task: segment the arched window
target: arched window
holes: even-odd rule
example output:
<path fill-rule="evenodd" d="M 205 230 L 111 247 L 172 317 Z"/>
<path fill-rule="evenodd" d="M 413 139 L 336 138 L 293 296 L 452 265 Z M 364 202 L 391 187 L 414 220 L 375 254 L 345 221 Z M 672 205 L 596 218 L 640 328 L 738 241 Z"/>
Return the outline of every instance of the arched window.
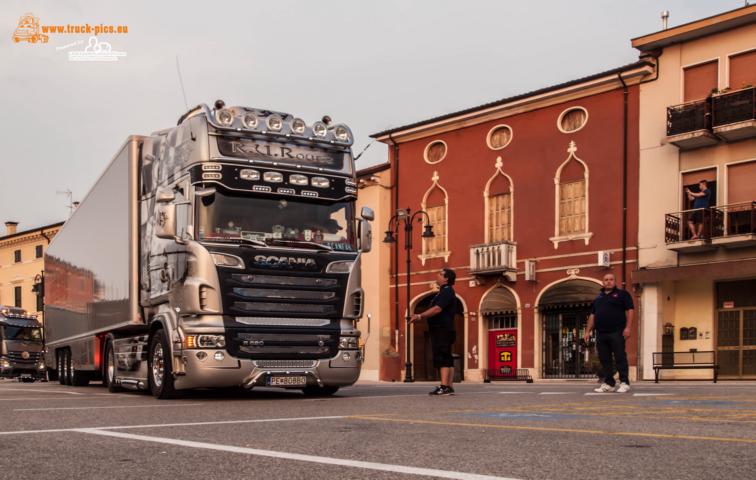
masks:
<path fill-rule="evenodd" d="M 575 155 L 577 148 L 573 140 L 568 147 L 568 157 L 558 168 L 554 179 L 555 187 L 555 235 L 550 239 L 557 249 L 560 242 L 579 239 L 583 239 L 587 245 L 592 234 L 588 230 L 589 216 L 589 172 L 586 163 Z"/>
<path fill-rule="evenodd" d="M 450 254 L 448 250 L 448 195 L 445 189 L 440 186 L 438 173 L 434 171 L 432 178 L 432 185 L 426 192 L 423 198 L 422 205 L 422 209 L 427 212 L 433 231 L 435 237 L 422 239 L 422 253 L 419 257 L 424 265 L 426 260 L 430 258 L 443 257 L 447 261 Z"/>
<path fill-rule="evenodd" d="M 492 243 L 506 241 L 513 241 L 513 186 L 512 179 L 502 169 L 503 164 L 501 157 L 497 157 L 495 166 L 496 171 L 486 184 L 484 192 L 485 226 L 485 243 Z"/>

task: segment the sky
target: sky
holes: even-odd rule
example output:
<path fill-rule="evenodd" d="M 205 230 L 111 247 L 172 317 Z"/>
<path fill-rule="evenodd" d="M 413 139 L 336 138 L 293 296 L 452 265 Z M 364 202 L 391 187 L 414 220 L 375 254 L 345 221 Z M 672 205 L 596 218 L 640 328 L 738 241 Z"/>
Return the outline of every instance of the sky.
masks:
<path fill-rule="evenodd" d="M 312 123 L 326 114 L 350 126 L 355 135 L 355 155 L 369 146 L 356 165 L 360 168 L 387 161 L 387 148 L 369 138 L 373 133 L 570 80 L 636 61 L 639 53 L 631 47 L 629 39 L 661 30 L 660 12 L 668 9 L 670 27 L 743 6 L 744 0 L 551 0 L 529 1 L 493 0 L 255 0 L 218 2 L 134 0 L 67 1 L 3 0 L 0 4 L 0 97 L 5 112 L 0 117 L 0 236 L 5 233 L 4 221 L 19 221 L 19 231 L 65 220 L 69 215 L 67 190 L 74 201 L 83 199 L 129 134 L 146 134 L 173 126 L 189 106 L 223 100 L 228 104 L 285 111 Z M 127 34 L 100 34 L 97 41 L 110 43 L 112 51 L 126 53 L 113 62 L 69 61 L 69 53 L 85 49 L 90 34 L 50 34 L 48 44 L 15 43 L 12 39 L 21 15 L 32 12 L 42 25 L 127 25 Z M 177 57 L 186 95 L 185 104 L 177 71 Z"/>

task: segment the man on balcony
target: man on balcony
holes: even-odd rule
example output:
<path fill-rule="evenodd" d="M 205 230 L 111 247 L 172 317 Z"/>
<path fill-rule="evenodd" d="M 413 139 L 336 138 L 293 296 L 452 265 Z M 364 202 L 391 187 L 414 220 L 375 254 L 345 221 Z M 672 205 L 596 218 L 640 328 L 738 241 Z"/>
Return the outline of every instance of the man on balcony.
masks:
<path fill-rule="evenodd" d="M 691 234 L 691 239 L 694 240 L 701 238 L 703 230 L 703 221 L 705 209 L 707 209 L 710 205 L 711 192 L 708 188 L 706 179 L 699 182 L 699 192 L 694 192 L 687 188 L 685 190 L 688 197 L 693 203 L 692 209 L 694 209 L 689 218 L 688 224 Z"/>

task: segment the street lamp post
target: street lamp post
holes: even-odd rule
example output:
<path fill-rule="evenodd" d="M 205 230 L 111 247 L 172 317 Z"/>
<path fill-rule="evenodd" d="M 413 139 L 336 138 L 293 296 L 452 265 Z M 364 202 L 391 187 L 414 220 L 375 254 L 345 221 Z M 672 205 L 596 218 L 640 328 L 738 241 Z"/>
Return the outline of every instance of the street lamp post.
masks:
<path fill-rule="evenodd" d="M 421 238 L 432 238 L 434 235 L 428 214 L 422 210 L 412 213 L 409 208 L 406 209 L 397 209 L 397 213 L 390 218 L 386 235 L 384 239 L 384 243 L 395 243 L 398 232 L 400 222 L 404 223 L 404 233 L 405 240 L 404 245 L 406 253 L 406 297 L 407 301 L 406 306 L 406 324 L 405 335 L 406 339 L 405 358 L 405 383 L 410 383 L 414 381 L 412 374 L 412 363 L 410 359 L 410 325 L 411 321 L 410 304 L 411 297 L 410 288 L 411 258 L 412 242 L 413 222 L 422 223 L 424 215 L 426 221 Z"/>

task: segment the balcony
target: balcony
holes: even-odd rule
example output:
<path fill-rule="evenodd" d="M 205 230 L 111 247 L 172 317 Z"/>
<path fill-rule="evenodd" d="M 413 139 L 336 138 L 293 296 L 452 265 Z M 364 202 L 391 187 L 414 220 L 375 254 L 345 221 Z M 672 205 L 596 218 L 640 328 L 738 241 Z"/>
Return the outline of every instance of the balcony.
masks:
<path fill-rule="evenodd" d="M 712 99 L 712 125 L 714 133 L 718 136 L 728 141 L 736 141 L 748 138 L 756 137 L 756 90 L 753 86 L 739 90 L 716 95 Z"/>
<path fill-rule="evenodd" d="M 698 148 L 716 144 L 718 140 L 711 130 L 711 124 L 710 101 L 706 99 L 668 107 L 667 112 L 667 141 L 684 150 Z"/>
<path fill-rule="evenodd" d="M 516 246 L 514 243 L 505 241 L 485 244 L 473 245 L 470 248 L 470 263 L 471 273 L 475 275 L 504 275 L 511 281 L 515 281 L 516 277 Z"/>
<path fill-rule="evenodd" d="M 752 246 L 756 246 L 756 201 L 749 202 L 717 207 L 722 213 L 724 221 L 722 236 L 712 238 L 712 244 L 718 246 L 722 246 L 726 248 L 735 248 Z"/>
<path fill-rule="evenodd" d="M 756 201 L 736 204 L 712 207 L 706 209 L 688 210 L 666 214 L 665 219 L 665 242 L 668 248 L 680 252 L 692 253 L 713 250 L 719 247 L 734 248 L 756 246 Z M 689 222 L 703 224 L 701 238 L 692 238 Z"/>

